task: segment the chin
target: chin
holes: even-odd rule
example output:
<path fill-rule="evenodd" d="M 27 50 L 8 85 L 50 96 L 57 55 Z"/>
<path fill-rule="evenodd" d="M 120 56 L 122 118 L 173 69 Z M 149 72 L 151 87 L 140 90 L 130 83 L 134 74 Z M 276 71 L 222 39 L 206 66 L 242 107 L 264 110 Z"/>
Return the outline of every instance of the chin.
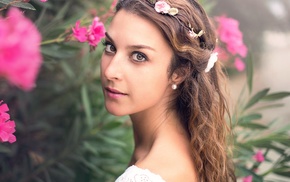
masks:
<path fill-rule="evenodd" d="M 106 107 L 106 110 L 111 114 L 115 116 L 124 116 L 128 115 L 128 114 L 121 111 L 119 110 L 121 109 L 114 109 Z"/>

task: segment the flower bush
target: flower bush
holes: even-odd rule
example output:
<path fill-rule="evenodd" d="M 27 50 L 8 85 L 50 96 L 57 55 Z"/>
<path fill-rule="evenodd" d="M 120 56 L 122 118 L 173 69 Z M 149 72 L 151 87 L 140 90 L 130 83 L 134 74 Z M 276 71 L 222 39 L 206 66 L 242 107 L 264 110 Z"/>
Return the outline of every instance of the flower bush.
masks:
<path fill-rule="evenodd" d="M 10 115 L 6 112 L 10 110 L 9 109 L 7 105 L 8 104 L 3 104 L 3 101 L 0 101 L 0 142 L 5 142 L 14 143 L 16 141 L 16 137 L 12 134 L 15 132 L 15 125 L 14 121 L 10 120 Z"/>
<path fill-rule="evenodd" d="M 25 90 L 31 90 L 35 85 L 35 81 L 41 65 L 42 61 L 42 57 L 40 52 L 40 48 L 41 36 L 34 24 L 29 19 L 24 16 L 21 11 L 15 8 L 11 8 L 7 14 L 7 18 L 0 18 L 0 38 L 1 42 L 0 47 L 1 54 L 0 55 L 0 77 L 5 77 L 10 83 L 19 87 Z"/>
<path fill-rule="evenodd" d="M 270 87 L 254 93 L 252 92 L 253 84 L 253 64 L 251 59 L 247 59 L 246 65 L 247 65 L 246 71 L 247 77 L 247 91 L 243 90 L 237 103 L 232 115 L 232 129 L 234 133 L 234 147 L 233 151 L 234 157 L 234 161 L 236 168 L 236 175 L 241 178 L 243 182 L 248 182 L 277 181 L 274 175 L 284 177 L 285 181 L 288 181 L 290 177 L 289 173 L 290 169 L 290 155 L 288 151 L 290 147 L 289 141 L 290 137 L 289 131 L 290 129 L 290 125 L 280 124 L 279 120 L 267 121 L 263 118 L 263 113 L 267 110 L 281 107 L 284 105 L 279 103 L 279 101 L 286 97 L 290 97 L 290 92 L 281 92 L 269 93 Z M 262 164 L 268 164 L 262 168 Z M 280 128 L 276 126 L 281 126 Z"/>
<path fill-rule="evenodd" d="M 80 27 L 80 21 L 77 21 L 74 28 L 72 29 L 73 33 L 73 36 L 80 42 L 88 42 L 89 44 L 93 49 L 100 43 L 101 39 L 105 37 L 105 28 L 103 23 L 99 21 L 99 17 L 95 17 L 92 22 L 92 23 L 88 28 L 84 27 Z"/>
<path fill-rule="evenodd" d="M 239 29 L 239 22 L 233 18 L 229 18 L 225 16 L 221 16 L 219 17 L 215 17 L 215 21 L 218 23 L 217 32 L 219 36 L 219 46 L 217 46 L 216 51 L 220 53 L 221 57 L 220 58 L 222 61 L 229 62 L 230 58 L 234 59 L 234 67 L 239 71 L 244 71 L 245 67 L 245 63 L 243 62 L 241 58 L 245 58 L 247 55 L 248 50 L 246 46 L 243 42 L 243 35 L 241 31 Z M 227 66 L 231 66 L 229 63 Z"/>
<path fill-rule="evenodd" d="M 103 99 L 99 75 L 99 61 L 103 47 L 97 45 L 104 36 L 105 26 L 117 1 L 80 1 L 50 0 L 46 2 L 37 0 L 0 0 L 0 42 L 0 162 L 0 182 L 19 181 L 23 182 L 38 181 L 74 181 L 78 182 L 103 181 L 112 181 L 126 168 L 132 149 L 133 138 L 127 117 L 114 117 L 108 114 L 103 105 Z M 235 69 L 247 75 L 246 89 L 243 90 L 232 115 L 233 143 L 233 154 L 237 177 L 243 182 L 271 180 L 270 174 L 275 174 L 290 179 L 289 132 L 290 126 L 277 127 L 277 121 L 269 122 L 262 121 L 262 110 L 280 107 L 279 100 L 289 96 L 289 92 L 268 93 L 270 89 L 265 89 L 253 94 L 253 70 L 252 61 L 249 57 L 247 48 L 243 42 L 243 36 L 239 29 L 238 21 L 225 16 L 214 18 L 218 27 L 219 45 L 216 51 L 219 53 L 219 60 L 223 61 L 228 69 Z M 14 5 L 20 9 L 8 8 Z M 270 166 L 262 169 L 262 164 Z M 276 157 L 271 157 L 274 152 Z"/>

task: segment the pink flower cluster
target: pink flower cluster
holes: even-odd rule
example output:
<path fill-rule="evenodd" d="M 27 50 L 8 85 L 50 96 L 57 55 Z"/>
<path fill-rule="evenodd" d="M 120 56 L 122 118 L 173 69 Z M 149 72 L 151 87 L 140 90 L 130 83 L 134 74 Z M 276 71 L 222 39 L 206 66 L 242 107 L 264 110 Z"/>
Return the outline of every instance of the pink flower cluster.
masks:
<path fill-rule="evenodd" d="M 253 157 L 254 160 L 260 163 L 264 161 L 265 159 L 262 151 L 260 149 Z"/>
<path fill-rule="evenodd" d="M 23 14 L 21 11 L 15 8 L 11 8 L 8 13 L 6 18 L 0 17 L 0 78 L 3 77 L 9 81 L 13 85 L 15 85 L 24 90 L 28 91 L 32 89 L 35 85 L 35 81 L 39 71 L 42 61 L 42 57 L 40 51 L 41 36 L 34 24 L 27 18 Z"/>
<path fill-rule="evenodd" d="M 101 39 L 105 37 L 105 28 L 103 23 L 99 21 L 99 17 L 95 17 L 92 23 L 88 28 L 86 27 L 81 27 L 80 24 L 80 20 L 77 21 L 75 25 L 76 26 L 72 28 L 73 34 L 74 37 L 80 42 L 88 42 L 90 46 L 95 47 L 96 47 L 101 40 Z"/>
<path fill-rule="evenodd" d="M 11 120 L 10 121 L 10 116 L 7 112 L 9 111 L 7 104 L 2 104 L 3 102 L 1 99 L 0 104 L 0 142 L 7 142 L 12 143 L 16 141 L 16 137 L 12 134 L 15 132 L 15 122 Z"/>
<path fill-rule="evenodd" d="M 115 7 L 117 5 L 118 1 L 119 0 L 113 0 L 111 5 L 110 8 L 111 9 Z"/>
<path fill-rule="evenodd" d="M 263 152 L 260 150 L 254 154 L 253 157 L 254 160 L 259 163 L 263 162 L 265 159 Z M 254 176 L 250 175 L 245 177 L 241 180 L 244 182 L 252 182 L 253 178 L 253 177 Z M 252 171 L 257 172 L 257 168 L 256 168 Z"/>
<path fill-rule="evenodd" d="M 244 177 L 242 182 L 252 182 L 253 178 L 253 176 L 251 175 Z"/>
<path fill-rule="evenodd" d="M 221 16 L 215 18 L 218 24 L 218 29 L 217 29 L 220 41 L 224 44 L 228 53 L 235 57 L 234 65 L 238 71 L 243 71 L 245 68 L 245 64 L 242 60 L 241 58 L 245 58 L 247 55 L 248 50 L 244 43 L 243 42 L 243 35 L 241 31 L 239 29 L 239 22 L 236 20 L 225 16 Z M 221 51 L 221 48 L 218 48 L 218 53 L 219 51 L 220 55 L 227 54 L 227 53 Z"/>

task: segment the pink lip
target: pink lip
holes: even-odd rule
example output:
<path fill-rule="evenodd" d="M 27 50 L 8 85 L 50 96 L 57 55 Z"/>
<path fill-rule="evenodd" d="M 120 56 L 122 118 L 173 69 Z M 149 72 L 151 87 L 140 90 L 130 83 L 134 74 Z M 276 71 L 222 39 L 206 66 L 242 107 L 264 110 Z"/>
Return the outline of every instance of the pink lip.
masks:
<path fill-rule="evenodd" d="M 112 88 L 106 87 L 105 89 L 107 96 L 109 96 L 111 98 L 115 99 L 128 95 L 117 90 Z"/>

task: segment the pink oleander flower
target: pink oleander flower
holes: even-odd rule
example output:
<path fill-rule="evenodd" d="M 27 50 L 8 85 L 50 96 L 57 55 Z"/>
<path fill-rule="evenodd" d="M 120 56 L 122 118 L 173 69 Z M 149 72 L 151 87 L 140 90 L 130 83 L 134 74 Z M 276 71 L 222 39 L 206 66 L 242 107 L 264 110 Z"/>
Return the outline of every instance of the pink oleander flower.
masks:
<path fill-rule="evenodd" d="M 119 0 L 113 0 L 112 4 L 111 4 L 110 8 L 114 8 L 116 5 L 118 1 Z"/>
<path fill-rule="evenodd" d="M 167 14 L 171 8 L 169 4 L 168 5 L 165 1 L 159 0 L 161 1 L 157 1 L 155 4 L 155 8 L 156 12 L 161 13 Z"/>
<path fill-rule="evenodd" d="M 235 59 L 234 64 L 236 69 L 241 72 L 245 70 L 246 66 L 244 62 L 238 57 L 236 58 Z"/>
<path fill-rule="evenodd" d="M 47 0 L 39 0 L 42 2 L 47 2 Z"/>
<path fill-rule="evenodd" d="M 237 54 L 244 58 L 247 54 L 247 47 L 244 45 L 243 40 L 243 35 L 241 31 L 239 29 L 239 23 L 237 20 L 230 18 L 225 17 L 227 16 L 221 16 L 215 18 L 219 25 L 218 24 L 218 29 L 217 29 L 220 40 L 226 44 L 227 49 L 231 54 L 235 55 Z"/>
<path fill-rule="evenodd" d="M 80 42 L 88 42 L 90 46 L 95 47 L 98 45 L 101 40 L 101 39 L 105 37 L 105 31 L 106 31 L 103 23 L 99 21 L 99 17 L 95 17 L 92 23 L 88 28 L 84 27 L 80 27 L 80 21 L 77 21 L 75 25 L 76 26 L 72 28 L 73 34 L 74 37 Z"/>
<path fill-rule="evenodd" d="M 265 160 L 264 156 L 261 150 L 259 150 L 253 157 L 254 160 L 261 163 L 262 162 Z"/>
<path fill-rule="evenodd" d="M 79 19 L 76 23 L 74 28 L 72 28 L 73 34 L 74 37 L 80 42 L 86 42 L 87 40 L 87 28 L 85 27 L 80 27 L 80 21 Z"/>
<path fill-rule="evenodd" d="M 105 37 L 105 28 L 103 23 L 99 21 L 99 18 L 97 17 L 95 17 L 92 23 L 89 27 L 88 34 L 88 41 L 90 45 L 94 47 L 98 45 L 98 44 L 101 40 L 101 39 Z"/>
<path fill-rule="evenodd" d="M 219 58 L 219 60 L 224 61 L 228 61 L 229 59 L 229 54 L 222 48 L 218 46 L 216 46 L 214 51 L 212 52 L 218 52 Z"/>
<path fill-rule="evenodd" d="M 16 8 L 11 8 L 8 12 L 7 17 L 5 18 L 0 17 L 0 78 L 3 77 L 9 81 L 13 85 L 15 85 L 24 90 L 28 91 L 35 87 L 35 81 L 37 77 L 42 61 L 42 57 L 40 51 L 41 36 L 36 27 L 28 18 L 26 18 L 20 10 Z"/>
<path fill-rule="evenodd" d="M 15 132 L 15 122 L 11 120 L 10 121 L 10 116 L 7 112 L 9 111 L 7 104 L 3 104 L 2 105 L 3 101 L 0 101 L 0 142 L 5 142 L 14 143 L 16 141 L 16 137 L 12 134 Z"/>
<path fill-rule="evenodd" d="M 243 182 L 252 182 L 253 176 L 251 175 L 248 176 L 243 178 Z"/>

